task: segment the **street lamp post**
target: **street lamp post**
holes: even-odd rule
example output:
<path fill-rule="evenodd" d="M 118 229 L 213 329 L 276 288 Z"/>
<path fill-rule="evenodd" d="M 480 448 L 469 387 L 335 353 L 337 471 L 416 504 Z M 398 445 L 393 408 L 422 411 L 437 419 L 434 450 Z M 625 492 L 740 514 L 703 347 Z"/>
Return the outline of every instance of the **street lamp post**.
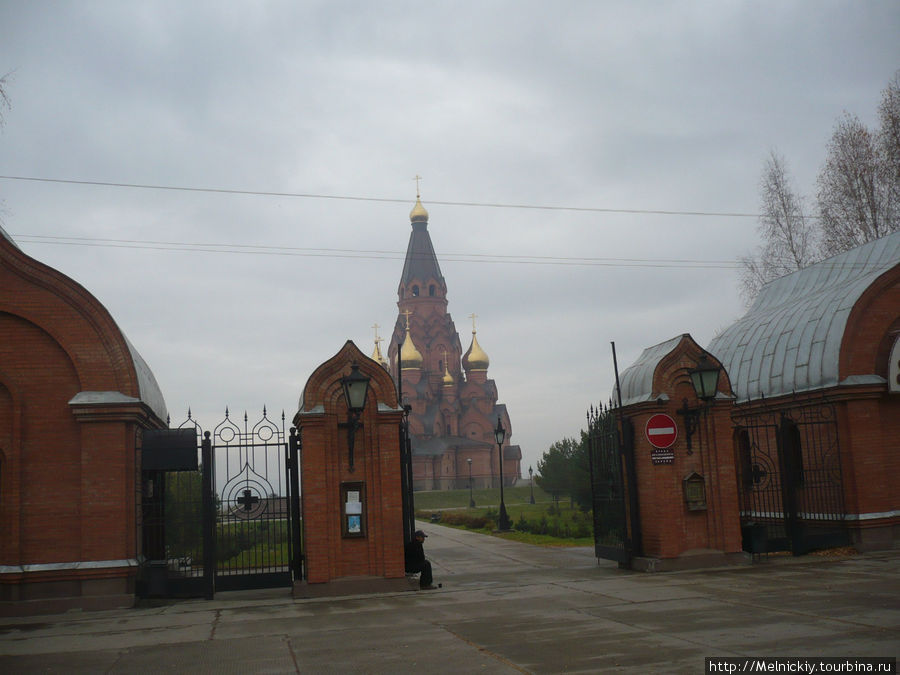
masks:
<path fill-rule="evenodd" d="M 474 508 L 475 504 L 473 496 L 472 471 L 472 458 L 467 458 L 469 476 L 470 500 L 469 505 L 470 508 Z"/>
<path fill-rule="evenodd" d="M 506 510 L 504 499 L 503 470 L 503 453 L 502 446 L 506 432 L 502 425 L 500 417 L 498 416 L 497 428 L 493 431 L 498 445 L 500 474 L 500 511 L 498 525 L 498 530 L 504 532 L 510 530 L 510 522 Z"/>
<path fill-rule="evenodd" d="M 535 504 L 533 489 L 533 470 L 530 465 L 528 471 L 529 472 L 530 484 L 530 504 Z"/>

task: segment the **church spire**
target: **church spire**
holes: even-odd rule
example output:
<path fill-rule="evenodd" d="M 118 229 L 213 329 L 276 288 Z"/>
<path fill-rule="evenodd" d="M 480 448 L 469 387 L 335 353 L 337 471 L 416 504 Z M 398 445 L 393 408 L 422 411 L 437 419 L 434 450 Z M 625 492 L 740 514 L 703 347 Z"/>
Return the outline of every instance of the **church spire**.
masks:
<path fill-rule="evenodd" d="M 422 294 L 428 281 L 436 284 L 433 295 L 440 289 L 442 294 L 446 293 L 446 286 L 433 247 L 428 230 L 428 212 L 422 205 L 418 188 L 418 181 L 420 177 L 416 175 L 417 185 L 417 200 L 409 215 L 412 228 L 400 283 L 399 294 L 403 300 L 403 295 L 417 297 L 416 289 Z"/>

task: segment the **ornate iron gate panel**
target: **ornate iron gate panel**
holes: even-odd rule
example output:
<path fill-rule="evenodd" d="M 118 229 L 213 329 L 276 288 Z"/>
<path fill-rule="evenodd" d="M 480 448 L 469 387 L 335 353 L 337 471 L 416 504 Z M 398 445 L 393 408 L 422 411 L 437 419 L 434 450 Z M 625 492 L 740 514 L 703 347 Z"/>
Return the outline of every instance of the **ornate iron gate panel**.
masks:
<path fill-rule="evenodd" d="M 588 441 L 593 503 L 593 516 L 595 551 L 597 557 L 616 561 L 625 566 L 629 565 L 635 552 L 635 527 L 638 518 L 628 516 L 635 514 L 637 495 L 633 487 L 631 458 L 633 454 L 629 420 L 623 420 L 623 429 L 620 435 L 619 421 L 611 408 L 592 409 L 588 412 Z"/>
<path fill-rule="evenodd" d="M 251 426 L 245 412 L 242 425 L 235 423 L 226 409 L 226 417 L 212 431 L 213 488 L 217 496 L 215 538 L 215 590 L 220 591 L 290 585 L 293 579 L 292 560 L 294 546 L 291 521 L 292 499 L 292 486 L 288 470 L 288 447 L 285 439 L 284 414 L 279 425 L 269 419 L 264 408 L 262 418 Z"/>
<path fill-rule="evenodd" d="M 795 405 L 745 413 L 738 412 L 733 416 L 744 549 L 753 553 L 787 550 L 800 555 L 817 548 L 846 545 L 849 541 L 846 523 L 839 443 L 834 405 L 824 399 Z"/>
<path fill-rule="evenodd" d="M 213 597 L 215 591 L 284 586 L 302 578 L 303 568 L 299 490 L 299 437 L 293 428 L 286 442 L 283 412 L 279 423 L 268 419 L 265 409 L 260 420 L 251 426 L 245 413 L 242 424 L 235 423 L 228 412 L 212 432 L 203 430 L 188 411 L 188 419 L 178 428 L 192 430 L 200 463 L 198 470 L 171 470 L 143 461 L 139 522 L 144 555 L 136 590 L 141 597 Z"/>

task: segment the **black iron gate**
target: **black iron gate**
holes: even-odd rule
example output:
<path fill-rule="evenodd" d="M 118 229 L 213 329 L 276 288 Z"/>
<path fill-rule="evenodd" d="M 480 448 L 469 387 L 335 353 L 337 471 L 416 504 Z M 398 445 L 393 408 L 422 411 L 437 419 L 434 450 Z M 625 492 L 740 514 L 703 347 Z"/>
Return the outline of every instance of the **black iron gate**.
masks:
<path fill-rule="evenodd" d="M 292 581 L 292 554 L 295 547 L 291 533 L 291 486 L 289 478 L 288 448 L 286 444 L 283 414 L 279 425 L 269 419 L 264 408 L 262 418 L 250 427 L 246 413 L 241 426 L 231 420 L 227 410 L 225 419 L 212 431 L 213 488 L 217 496 L 215 536 L 215 590 L 219 591 L 291 585 Z"/>
<path fill-rule="evenodd" d="M 785 550 L 799 556 L 813 549 L 848 545 L 838 432 L 834 405 L 823 399 L 783 407 L 734 413 L 733 418 L 742 528 L 744 549 L 752 553 L 762 553 Z"/>
<path fill-rule="evenodd" d="M 159 596 L 212 596 L 215 591 L 284 586 L 303 577 L 299 490 L 299 437 L 292 428 L 289 439 L 285 437 L 283 412 L 279 423 L 269 419 L 265 408 L 261 418 L 251 426 L 245 412 L 241 425 L 232 420 L 228 411 L 212 432 L 202 430 L 190 413 L 180 429 L 193 429 L 201 458 L 198 471 L 144 471 L 141 527 L 146 559 L 140 577 L 138 595 Z"/>
<path fill-rule="evenodd" d="M 628 418 L 619 419 L 612 408 L 601 408 L 588 411 L 589 464 L 591 475 L 595 553 L 597 557 L 617 561 L 624 566 L 629 566 L 632 558 L 639 553 L 640 537 L 636 485 L 633 457 L 633 435 L 631 423 Z"/>

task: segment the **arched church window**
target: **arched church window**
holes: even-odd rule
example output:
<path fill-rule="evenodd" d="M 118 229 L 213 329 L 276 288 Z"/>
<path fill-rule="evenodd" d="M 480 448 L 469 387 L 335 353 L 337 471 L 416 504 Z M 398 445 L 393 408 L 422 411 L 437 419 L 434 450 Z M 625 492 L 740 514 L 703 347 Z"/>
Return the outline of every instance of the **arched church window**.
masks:
<path fill-rule="evenodd" d="M 429 287 L 429 296 L 434 296 L 436 291 L 436 288 L 434 284 L 431 284 Z"/>
<path fill-rule="evenodd" d="M 418 285 L 414 285 L 412 288 L 412 293 L 413 297 L 418 297 L 419 295 L 419 289 Z"/>

